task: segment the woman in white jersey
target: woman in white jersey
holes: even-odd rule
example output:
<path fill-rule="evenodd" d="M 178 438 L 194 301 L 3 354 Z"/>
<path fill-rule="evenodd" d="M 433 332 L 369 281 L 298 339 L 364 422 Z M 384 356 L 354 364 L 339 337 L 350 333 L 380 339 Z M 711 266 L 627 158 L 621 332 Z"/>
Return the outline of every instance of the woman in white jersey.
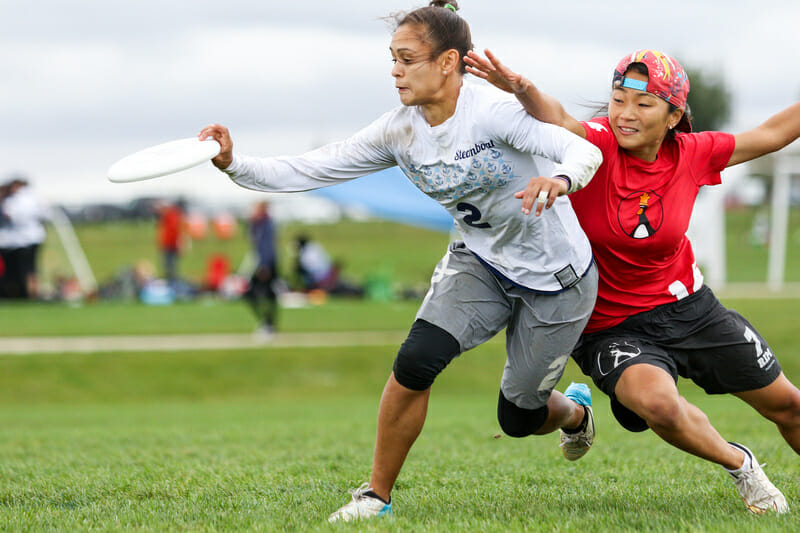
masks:
<path fill-rule="evenodd" d="M 452 243 L 432 276 L 431 287 L 398 354 L 381 399 L 371 480 L 353 492 L 353 500 L 331 515 L 331 521 L 371 517 L 391 513 L 391 491 L 408 452 L 424 425 L 431 385 L 438 374 L 456 356 L 480 344 L 507 327 L 507 360 L 500 388 L 497 417 L 503 430 L 515 438 L 562 429 L 562 448 L 568 459 L 577 459 L 589 449 L 594 432 L 587 386 L 574 384 L 563 394 L 553 391 L 594 303 L 597 279 L 590 247 L 565 196 L 586 184 L 602 161 L 598 149 L 563 128 L 541 123 L 528 115 L 518 102 L 489 88 L 464 85 L 465 66 L 462 59 L 472 47 L 469 25 L 456 13 L 457 2 L 433 1 L 431 5 L 398 17 L 390 48 L 394 65 L 392 73 L 402 104 L 345 141 L 331 144 L 297 157 L 255 158 L 234 153 L 229 131 L 218 124 L 204 128 L 199 138 L 215 138 L 223 149 L 212 162 L 241 187 L 274 192 L 302 191 L 327 186 L 397 165 L 417 187 L 444 206 L 452 216 L 463 240 Z M 555 164 L 550 177 L 541 177 L 532 155 L 547 157 Z M 534 217 L 523 211 L 515 198 L 538 199 Z"/>

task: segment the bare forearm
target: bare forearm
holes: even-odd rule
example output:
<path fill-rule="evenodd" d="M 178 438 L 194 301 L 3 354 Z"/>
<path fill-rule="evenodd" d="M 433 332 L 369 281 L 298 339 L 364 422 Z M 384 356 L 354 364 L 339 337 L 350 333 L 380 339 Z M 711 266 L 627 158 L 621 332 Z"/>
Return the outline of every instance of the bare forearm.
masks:
<path fill-rule="evenodd" d="M 797 139 L 800 135 L 800 101 L 771 117 L 761 125 L 752 130 L 735 135 L 736 145 L 728 166 L 748 161 L 772 152 L 779 150 Z"/>
<path fill-rule="evenodd" d="M 575 118 L 568 114 L 559 101 L 555 98 L 542 92 L 531 82 L 523 77 L 521 84 L 521 90 L 514 93 L 519 101 L 527 112 L 539 121 L 563 127 L 582 138 L 586 139 L 586 133 L 582 125 Z"/>
<path fill-rule="evenodd" d="M 763 127 L 774 135 L 774 142 L 777 144 L 775 150 L 782 148 L 800 137 L 800 101 L 773 116 L 764 123 Z"/>
<path fill-rule="evenodd" d="M 522 91 L 515 93 L 515 95 L 528 113 L 538 120 L 548 123 L 563 126 L 568 115 L 558 100 L 540 91 L 530 80 L 524 79 Z"/>

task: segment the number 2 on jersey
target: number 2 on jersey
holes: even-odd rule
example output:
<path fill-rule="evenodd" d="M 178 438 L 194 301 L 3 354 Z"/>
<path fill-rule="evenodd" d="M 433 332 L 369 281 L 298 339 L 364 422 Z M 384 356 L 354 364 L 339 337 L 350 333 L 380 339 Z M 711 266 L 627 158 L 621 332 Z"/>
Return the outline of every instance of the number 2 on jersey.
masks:
<path fill-rule="evenodd" d="M 482 216 L 480 210 L 474 205 L 464 202 L 459 202 L 456 207 L 458 211 L 468 213 L 463 217 L 463 221 L 469 226 L 482 229 L 491 227 L 489 223 L 485 222 L 479 222 Z"/>

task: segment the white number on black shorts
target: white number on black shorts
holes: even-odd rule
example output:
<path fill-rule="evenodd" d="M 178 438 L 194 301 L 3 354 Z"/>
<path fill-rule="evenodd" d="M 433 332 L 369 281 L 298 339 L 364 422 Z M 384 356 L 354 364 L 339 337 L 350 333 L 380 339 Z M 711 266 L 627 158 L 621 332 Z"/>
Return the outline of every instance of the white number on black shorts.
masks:
<path fill-rule="evenodd" d="M 755 332 L 748 327 L 745 327 L 744 337 L 746 340 L 754 345 L 756 353 L 757 362 L 760 368 L 765 368 L 774 356 L 768 348 L 765 351 L 760 341 Z"/>

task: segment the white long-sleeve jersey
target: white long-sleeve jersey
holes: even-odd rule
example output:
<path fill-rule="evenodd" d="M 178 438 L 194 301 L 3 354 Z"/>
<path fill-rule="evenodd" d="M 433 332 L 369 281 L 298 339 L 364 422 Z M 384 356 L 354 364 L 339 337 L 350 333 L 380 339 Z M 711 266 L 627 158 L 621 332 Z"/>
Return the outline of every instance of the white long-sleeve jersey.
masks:
<path fill-rule="evenodd" d="M 562 290 L 585 272 L 591 264 L 591 249 L 567 198 L 561 197 L 539 217 L 522 214 L 520 201 L 513 194 L 525 188 L 530 178 L 541 175 L 532 155 L 539 155 L 554 162 L 550 176 L 564 175 L 571 179 L 570 193 L 587 184 L 603 160 L 596 147 L 565 129 L 540 122 L 528 115 L 516 100 L 494 89 L 464 83 L 461 89 L 454 115 L 438 126 L 430 127 L 419 108 L 402 106 L 387 113 L 348 139 L 293 157 L 258 158 L 234 154 L 233 162 L 225 171 L 235 183 L 245 188 L 274 192 L 305 191 L 332 185 L 397 165 L 418 188 L 444 206 L 452 216 L 466 246 L 483 261 L 517 284 L 537 291 L 554 292 Z"/>

